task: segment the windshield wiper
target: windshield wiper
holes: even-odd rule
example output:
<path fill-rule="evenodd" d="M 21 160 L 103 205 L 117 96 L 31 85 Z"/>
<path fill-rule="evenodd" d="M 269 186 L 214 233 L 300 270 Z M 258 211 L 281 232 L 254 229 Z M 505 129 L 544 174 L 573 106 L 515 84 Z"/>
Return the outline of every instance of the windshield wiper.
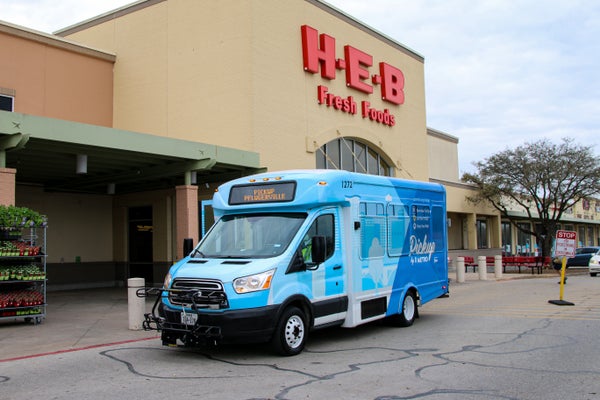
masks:
<path fill-rule="evenodd" d="M 195 249 L 191 256 L 192 257 L 197 258 L 194 256 L 198 255 L 202 258 L 207 258 L 204 253 L 197 249 Z"/>

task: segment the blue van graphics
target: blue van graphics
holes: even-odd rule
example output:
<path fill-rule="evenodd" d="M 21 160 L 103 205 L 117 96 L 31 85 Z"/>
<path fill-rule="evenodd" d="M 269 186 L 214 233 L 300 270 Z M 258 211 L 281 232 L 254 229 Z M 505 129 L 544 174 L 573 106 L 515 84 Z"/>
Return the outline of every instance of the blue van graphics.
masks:
<path fill-rule="evenodd" d="M 145 289 L 144 295 L 156 294 L 157 300 L 152 312 L 146 315 L 144 328 L 160 330 L 163 344 L 192 346 L 213 343 L 270 341 L 280 355 L 295 355 L 302 351 L 311 330 L 332 326 L 353 327 L 383 318 L 401 326 L 410 326 L 418 316 L 418 307 L 448 293 L 446 195 L 443 185 L 341 171 L 323 170 L 295 170 L 260 174 L 234 180 L 219 186 L 212 203 L 216 221 L 193 251 L 170 268 L 163 287 Z"/>

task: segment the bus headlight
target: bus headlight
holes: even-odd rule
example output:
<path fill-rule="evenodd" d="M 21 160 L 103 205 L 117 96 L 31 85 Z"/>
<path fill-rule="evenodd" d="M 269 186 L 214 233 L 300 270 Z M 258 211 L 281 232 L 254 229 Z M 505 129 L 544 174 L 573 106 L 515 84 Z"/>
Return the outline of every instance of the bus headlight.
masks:
<path fill-rule="evenodd" d="M 262 273 L 238 278 L 233 281 L 233 287 L 236 293 L 240 294 L 269 289 L 270 288 L 273 275 L 274 275 L 275 269 L 273 269 Z"/>
<path fill-rule="evenodd" d="M 167 273 L 164 280 L 163 287 L 164 289 L 168 289 L 171 283 L 172 279 L 172 277 L 170 273 Z"/>

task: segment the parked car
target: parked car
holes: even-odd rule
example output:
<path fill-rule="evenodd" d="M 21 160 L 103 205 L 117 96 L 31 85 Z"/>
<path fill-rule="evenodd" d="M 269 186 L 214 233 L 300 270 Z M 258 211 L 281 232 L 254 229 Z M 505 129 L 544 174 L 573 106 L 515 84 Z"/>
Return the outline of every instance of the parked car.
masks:
<path fill-rule="evenodd" d="M 590 276 L 595 277 L 600 271 L 600 247 L 599 250 L 594 253 L 590 259 L 588 264 Z"/>
<path fill-rule="evenodd" d="M 567 267 L 589 267 L 591 259 L 593 255 L 600 255 L 600 246 L 587 246 L 585 247 L 581 247 L 576 249 L 574 257 L 567 258 Z M 562 258 L 556 256 L 553 260 L 554 267 L 560 269 L 562 265 Z M 600 272 L 600 270 L 595 271 L 593 277 L 598 272 Z"/>

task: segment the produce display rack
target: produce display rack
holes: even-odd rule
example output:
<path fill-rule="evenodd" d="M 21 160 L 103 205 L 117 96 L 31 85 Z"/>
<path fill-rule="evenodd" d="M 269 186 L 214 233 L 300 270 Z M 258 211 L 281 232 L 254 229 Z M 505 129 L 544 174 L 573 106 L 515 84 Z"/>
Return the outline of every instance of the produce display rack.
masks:
<path fill-rule="evenodd" d="M 8 228 L 0 227 L 0 320 L 15 319 L 22 319 L 26 322 L 41 323 L 46 315 L 46 286 L 47 282 L 46 271 L 46 227 Z"/>

